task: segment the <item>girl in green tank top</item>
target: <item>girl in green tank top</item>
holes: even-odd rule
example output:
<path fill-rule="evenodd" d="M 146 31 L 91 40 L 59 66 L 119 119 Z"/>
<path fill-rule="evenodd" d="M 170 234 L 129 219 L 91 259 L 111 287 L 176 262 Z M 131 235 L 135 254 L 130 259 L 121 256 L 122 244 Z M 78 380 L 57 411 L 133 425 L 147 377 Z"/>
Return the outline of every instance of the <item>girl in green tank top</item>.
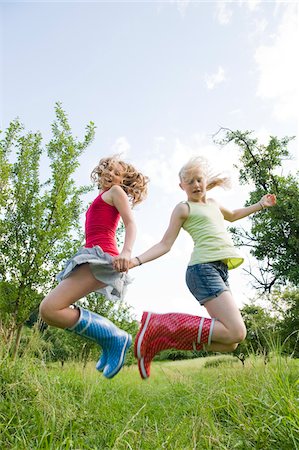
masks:
<path fill-rule="evenodd" d="M 181 228 L 185 229 L 193 239 L 194 247 L 187 269 L 186 278 L 187 285 L 194 296 L 206 309 L 211 319 L 175 313 L 167 314 L 156 314 L 145 312 L 142 318 L 141 326 L 135 342 L 135 355 L 138 359 L 139 370 L 142 378 L 148 378 L 150 373 L 150 363 L 155 354 L 166 348 L 189 349 L 195 348 L 200 349 L 204 346 L 206 350 L 221 352 L 233 351 L 241 341 L 245 339 L 246 329 L 239 310 L 229 288 L 228 281 L 228 270 L 237 267 L 243 262 L 243 258 L 236 249 L 226 229 L 224 221 L 233 222 L 276 204 L 276 197 L 272 194 L 266 194 L 257 203 L 234 210 L 230 210 L 220 205 L 211 198 L 207 198 L 207 192 L 216 186 L 227 187 L 230 180 L 222 174 L 215 175 L 206 159 L 202 157 L 195 157 L 183 166 L 179 174 L 180 180 L 180 186 L 186 193 L 187 201 L 179 203 L 174 209 L 171 216 L 169 225 L 161 241 L 139 256 L 131 260 L 130 268 L 146 263 L 163 255 L 169 251 L 177 237 Z"/>

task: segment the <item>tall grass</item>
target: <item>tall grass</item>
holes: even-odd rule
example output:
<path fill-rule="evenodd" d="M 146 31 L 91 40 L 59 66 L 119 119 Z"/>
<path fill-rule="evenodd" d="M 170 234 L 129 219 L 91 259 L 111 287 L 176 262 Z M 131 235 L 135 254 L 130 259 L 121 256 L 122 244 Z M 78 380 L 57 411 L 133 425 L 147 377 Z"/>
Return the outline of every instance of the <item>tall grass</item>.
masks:
<path fill-rule="evenodd" d="M 275 354 L 266 366 L 262 359 L 252 357 L 246 361 L 244 368 L 231 357 L 214 357 L 163 363 L 159 362 L 153 363 L 152 374 L 149 380 L 141 381 L 136 366 L 127 367 L 112 380 L 107 380 L 95 371 L 93 363 L 84 368 L 77 364 L 66 364 L 63 369 L 57 365 L 43 366 L 40 361 L 26 358 L 13 362 L 6 357 L 0 361 L 0 449 L 77 449 L 116 449 L 151 449 L 259 449 L 284 450 L 299 449 L 299 362 Z"/>

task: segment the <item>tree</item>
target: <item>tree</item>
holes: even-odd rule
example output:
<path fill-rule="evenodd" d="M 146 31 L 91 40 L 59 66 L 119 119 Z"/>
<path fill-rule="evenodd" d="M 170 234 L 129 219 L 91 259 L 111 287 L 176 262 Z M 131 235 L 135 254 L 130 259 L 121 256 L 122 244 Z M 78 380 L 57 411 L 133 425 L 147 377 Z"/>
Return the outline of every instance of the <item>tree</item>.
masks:
<path fill-rule="evenodd" d="M 238 346 L 237 353 L 247 354 L 254 353 L 262 355 L 266 358 L 275 345 L 277 340 L 279 337 L 279 325 L 280 321 L 278 315 L 269 313 L 267 309 L 254 304 L 246 304 L 241 310 L 242 315 L 247 329 L 247 336 L 245 341 Z"/>
<path fill-rule="evenodd" d="M 279 330 L 283 346 L 283 351 L 294 356 L 298 358 L 299 356 L 299 290 L 292 288 L 287 288 L 282 292 L 276 290 L 273 294 L 273 304 L 279 304 L 282 316 L 282 320 L 280 321 Z"/>
<path fill-rule="evenodd" d="M 251 224 L 250 231 L 240 228 L 231 228 L 237 244 L 249 247 L 251 252 L 260 262 L 261 278 L 256 277 L 258 287 L 270 292 L 272 286 L 289 282 L 298 287 L 299 282 L 299 189 L 298 178 L 290 174 L 283 176 L 278 172 L 282 170 L 283 160 L 292 158 L 287 147 L 292 138 L 288 137 L 281 139 L 271 136 L 268 145 L 259 144 L 256 138 L 252 138 L 252 132 L 233 131 L 221 128 L 221 132 L 225 132 L 225 138 L 216 141 L 222 145 L 232 142 L 238 146 L 241 152 L 240 163 L 236 166 L 240 173 L 239 179 L 242 184 L 254 184 L 254 189 L 250 194 L 248 204 L 256 202 L 266 193 L 270 192 L 277 195 L 277 204 L 275 208 L 270 208 L 258 214 L 250 216 Z"/>
<path fill-rule="evenodd" d="M 95 125 L 91 122 L 87 125 L 84 139 L 80 142 L 73 136 L 67 116 L 58 102 L 55 107 L 56 116 L 52 128 L 52 138 L 46 146 L 50 175 L 42 184 L 41 179 L 41 157 L 45 156 L 40 133 L 25 132 L 24 127 L 17 118 L 9 126 L 0 142 L 0 173 L 1 177 L 0 204 L 0 326 L 8 343 L 16 337 L 16 349 L 19 342 L 22 326 L 33 311 L 37 309 L 41 299 L 53 284 L 55 274 L 59 271 L 62 260 L 68 258 L 75 248 L 81 245 L 82 239 L 79 223 L 82 207 L 81 196 L 91 188 L 86 186 L 77 188 L 72 177 L 74 172 L 79 165 L 79 157 L 94 139 Z"/>

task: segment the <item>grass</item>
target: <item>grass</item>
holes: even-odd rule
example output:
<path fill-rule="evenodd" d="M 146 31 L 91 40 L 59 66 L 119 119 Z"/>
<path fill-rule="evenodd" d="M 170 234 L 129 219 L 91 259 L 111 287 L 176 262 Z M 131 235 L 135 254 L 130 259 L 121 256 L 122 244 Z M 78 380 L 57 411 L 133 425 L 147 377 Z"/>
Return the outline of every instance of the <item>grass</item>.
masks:
<path fill-rule="evenodd" d="M 136 366 L 127 367 L 112 380 L 107 380 L 94 370 L 94 363 L 83 370 L 79 364 L 65 364 L 64 369 L 55 364 L 45 367 L 38 361 L 23 359 L 14 363 L 7 360 L 0 361 L 0 449 L 20 450 L 37 449 L 73 449 L 77 450 L 106 449 L 132 449 L 136 450 L 173 449 L 183 450 L 194 449 L 259 449 L 284 450 L 299 449 L 299 361 L 285 358 L 277 355 L 265 366 L 262 360 L 254 357 L 247 361 L 244 368 L 230 356 L 221 356 L 221 364 L 213 357 L 171 362 L 153 362 L 151 378 L 146 381 L 141 380 Z"/>

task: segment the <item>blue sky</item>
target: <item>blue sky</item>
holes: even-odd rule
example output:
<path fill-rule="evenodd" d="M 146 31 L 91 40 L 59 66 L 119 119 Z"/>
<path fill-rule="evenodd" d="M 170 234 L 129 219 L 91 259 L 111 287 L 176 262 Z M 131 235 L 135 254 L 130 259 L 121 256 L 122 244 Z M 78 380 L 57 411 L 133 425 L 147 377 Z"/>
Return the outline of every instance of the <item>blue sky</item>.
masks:
<path fill-rule="evenodd" d="M 215 190 L 212 195 L 227 207 L 235 208 L 244 204 L 248 190 L 238 185 L 237 174 L 232 167 L 238 156 L 236 149 L 231 146 L 221 150 L 213 144 L 212 136 L 221 126 L 233 129 L 252 129 L 263 143 L 271 136 L 298 135 L 298 2 L 238 1 L 206 2 L 180 1 L 150 2 L 0 2 L 1 22 L 1 130 L 18 115 L 28 130 L 41 130 L 46 142 L 50 135 L 50 125 L 54 118 L 54 103 L 61 100 L 76 136 L 82 137 L 85 125 L 91 120 L 97 125 L 96 139 L 82 158 L 76 177 L 78 184 L 89 184 L 89 175 L 99 158 L 119 151 L 151 178 L 148 199 L 135 210 L 138 233 L 134 254 L 141 252 L 161 238 L 175 204 L 185 198 L 178 186 L 177 173 L 183 163 L 195 154 L 204 154 L 210 157 L 217 167 L 231 171 L 234 183 L 232 191 Z M 184 273 L 193 244 L 183 230 L 170 254 L 131 272 L 135 279 L 128 291 L 126 299 L 139 317 L 143 309 L 159 311 L 183 311 L 196 314 L 202 311 L 185 286 Z M 253 294 L 241 268 L 231 272 L 231 288 L 240 306 Z M 295 159 L 285 170 L 298 166 L 298 139 L 291 146 Z M 85 200 L 89 202 L 96 193 L 95 189 Z"/>

